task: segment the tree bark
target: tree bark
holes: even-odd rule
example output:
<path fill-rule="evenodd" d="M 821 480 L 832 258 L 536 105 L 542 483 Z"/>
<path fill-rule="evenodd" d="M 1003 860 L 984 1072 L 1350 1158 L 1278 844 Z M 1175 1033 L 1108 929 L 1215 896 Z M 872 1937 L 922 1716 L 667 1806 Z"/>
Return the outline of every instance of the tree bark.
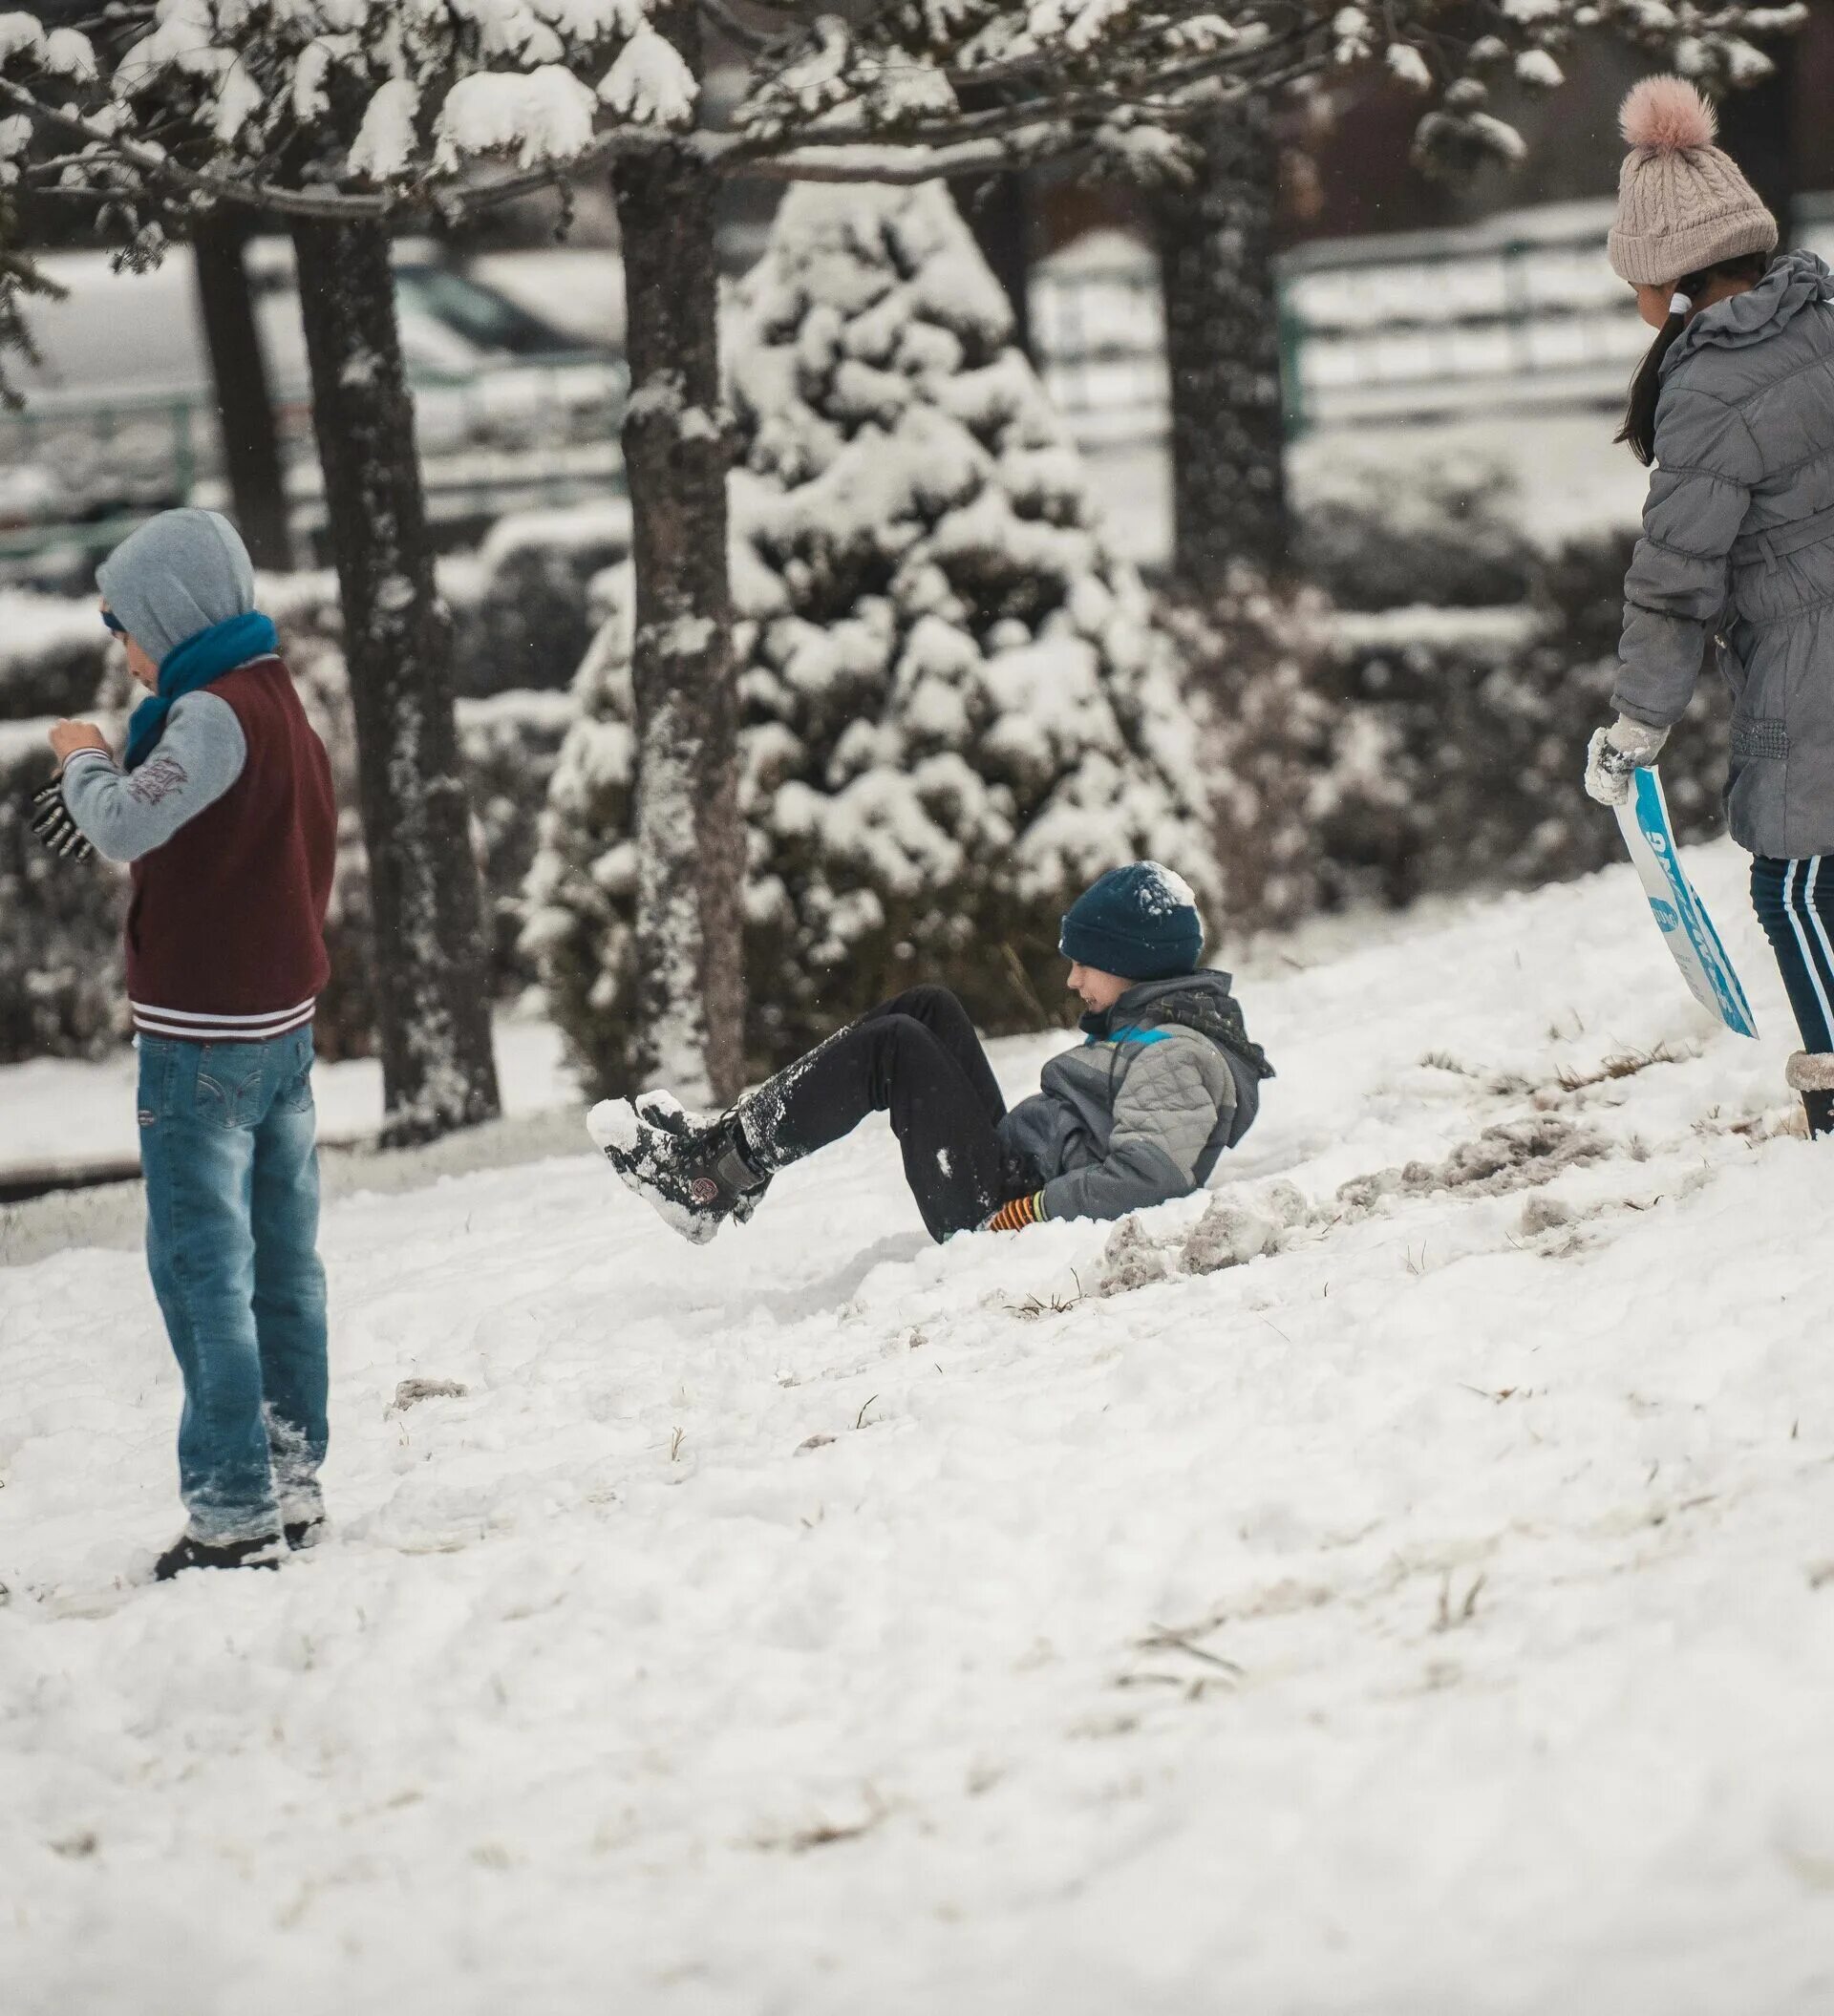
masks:
<path fill-rule="evenodd" d="M 1156 205 L 1170 385 L 1175 533 L 1173 572 L 1184 584 L 1203 593 L 1215 593 L 1231 561 L 1244 560 L 1270 572 L 1285 566 L 1289 543 L 1279 308 L 1273 264 L 1279 158 L 1270 111 L 1259 101 L 1245 101 L 1199 132 L 1201 158 L 1196 187 L 1182 187 Z"/>
<path fill-rule="evenodd" d="M 390 1146 L 429 1139 L 499 1112 L 479 884 L 457 745 L 449 620 L 437 596 L 409 392 L 400 349 L 388 233 L 379 224 L 300 221 L 293 232 L 332 556 L 338 576 L 358 749 L 360 808 L 368 854 L 385 1108 L 383 1138 Z"/>
<path fill-rule="evenodd" d="M 244 261 L 245 222 L 217 212 L 199 223 L 192 239 L 196 283 L 214 385 L 224 459 L 236 520 L 256 566 L 276 570 L 288 569 L 292 558 L 284 480 L 269 384 Z"/>
<path fill-rule="evenodd" d="M 1786 36 L 1765 46 L 1774 67 L 1770 74 L 1755 84 L 1727 94 L 1718 103 L 1719 144 L 1737 162 L 1780 223 L 1781 249 L 1791 249 L 1794 208 L 1799 190 L 1795 139 L 1798 100 L 1798 53 L 1795 39 Z"/>
<path fill-rule="evenodd" d="M 636 736 L 635 822 L 638 863 L 636 939 L 639 1038 L 633 1064 L 642 1083 L 666 1083 L 686 1098 L 730 1102 L 743 1080 L 742 887 L 746 849 L 737 798 L 737 708 L 727 537 L 732 425 L 720 400 L 713 176 L 687 147 L 666 142 L 618 162 L 611 179 L 623 243 L 631 391 L 623 435 L 633 522 L 634 614 L 632 673 Z M 694 9 L 686 5 L 651 15 L 698 74 L 700 55 Z"/>
<path fill-rule="evenodd" d="M 1031 259 L 1031 209 L 1028 184 L 1023 173 L 1013 172 L 957 183 L 956 189 L 962 212 L 981 252 L 1007 295 L 1013 316 L 1013 341 L 1028 359 L 1035 362 L 1030 308 L 1029 273 Z"/>
<path fill-rule="evenodd" d="M 1030 186 L 1023 171 L 956 180 L 951 191 L 982 254 L 1008 297 L 1013 316 L 1013 342 L 1030 361 L 1035 362 L 1030 308 L 1029 273 L 1032 252 Z M 964 112 L 997 110 L 997 93 L 965 86 L 960 95 Z"/>

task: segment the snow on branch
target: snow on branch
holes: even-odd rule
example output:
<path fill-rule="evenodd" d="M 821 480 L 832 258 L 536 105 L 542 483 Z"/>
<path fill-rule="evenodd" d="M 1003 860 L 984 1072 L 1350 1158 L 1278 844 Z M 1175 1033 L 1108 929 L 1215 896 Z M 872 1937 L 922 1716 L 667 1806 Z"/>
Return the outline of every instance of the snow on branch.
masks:
<path fill-rule="evenodd" d="M 656 144 L 693 148 L 714 173 L 779 180 L 917 181 L 925 162 L 943 175 L 1081 153 L 1142 179 L 1180 171 L 1180 131 L 1242 95 L 1272 96 L 1312 76 L 1360 70 L 1424 97 L 1416 153 L 1425 166 L 1455 171 L 1518 153 L 1520 140 L 1489 105 L 1493 84 L 1513 79 L 1552 89 L 1563 74 L 1557 57 L 1583 27 L 1599 26 L 1715 90 L 1748 82 L 1769 67 L 1754 38 L 1799 27 L 1805 9 L 1736 0 L 1476 0 L 1451 16 L 1440 0 L 896 0 L 846 19 L 795 3 L 763 7 L 785 22 L 778 32 L 750 29 L 731 0 L 693 0 L 698 11 L 747 59 L 747 81 L 729 130 L 702 126 L 696 68 L 651 18 L 652 0 L 159 0 L 98 12 L 94 40 L 21 12 L 0 14 L 0 184 L 103 191 L 154 216 L 230 202 L 286 215 L 347 220 L 483 210 Z"/>

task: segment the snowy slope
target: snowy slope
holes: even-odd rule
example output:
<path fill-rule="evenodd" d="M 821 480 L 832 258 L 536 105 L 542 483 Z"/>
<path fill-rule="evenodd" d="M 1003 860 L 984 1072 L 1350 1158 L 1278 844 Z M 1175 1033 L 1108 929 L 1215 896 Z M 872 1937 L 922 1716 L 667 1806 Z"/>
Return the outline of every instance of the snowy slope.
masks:
<path fill-rule="evenodd" d="M 876 1131 L 781 1178 L 755 1224 L 699 1254 L 670 1237 L 586 1155 L 333 1208 L 335 1543 L 276 1575 L 125 1586 L 174 1528 L 169 1445 L 177 1390 L 135 1256 L 73 1252 L 0 1274 L 0 1580 L 1 1882 L 8 2016 L 551 2012 L 1172 2012 L 1811 2011 L 1834 1998 L 1834 1384 L 1824 1309 L 1834 1214 L 1825 1156 L 1782 1134 L 1783 1004 L 1738 898 L 1741 859 L 1723 847 L 1695 861 L 1766 1031 L 1759 1046 L 1714 1034 L 1673 973 L 1628 873 L 1398 923 L 1325 926 L 1257 954 L 1241 991 L 1282 1075 L 1236 1168 L 1279 1250 L 1243 1266 L 1102 1296 L 1104 1230 L 1077 1224 L 928 1247 Z M 1501 1123 L 1539 1129 L 1543 1173 L 1457 1152 Z M 1140 1221 L 1162 1263 L 1204 1208 L 1193 1199 Z M 392 1407 L 406 1378 L 461 1381 L 464 1393 Z M 1003 1049 L 1015 1092 L 1053 1043 Z M 1611 1056 L 1647 1066 L 1584 1085 Z"/>

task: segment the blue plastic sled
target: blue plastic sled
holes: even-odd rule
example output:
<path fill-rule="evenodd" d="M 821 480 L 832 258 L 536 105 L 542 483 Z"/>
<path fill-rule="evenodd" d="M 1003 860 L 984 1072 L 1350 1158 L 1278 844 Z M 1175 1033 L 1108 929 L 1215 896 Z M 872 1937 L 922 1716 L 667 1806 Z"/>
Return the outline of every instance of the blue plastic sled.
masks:
<path fill-rule="evenodd" d="M 1618 822 L 1656 922 L 1692 994 L 1737 1034 L 1756 1038 L 1756 1026 L 1742 987 L 1706 909 L 1680 866 L 1660 780 L 1654 767 L 1634 771 L 1631 797 L 1616 808 Z"/>

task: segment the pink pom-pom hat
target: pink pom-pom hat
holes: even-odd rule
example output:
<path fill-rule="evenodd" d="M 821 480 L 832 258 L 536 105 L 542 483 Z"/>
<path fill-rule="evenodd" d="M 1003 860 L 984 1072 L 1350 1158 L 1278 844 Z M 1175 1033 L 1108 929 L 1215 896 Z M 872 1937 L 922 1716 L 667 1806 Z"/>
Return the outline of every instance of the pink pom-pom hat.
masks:
<path fill-rule="evenodd" d="M 1678 76 L 1659 75 L 1641 80 L 1624 98 L 1619 124 L 1630 150 L 1621 170 L 1617 214 L 1609 241 L 1609 257 L 1615 272 L 1630 284 L 1670 286 L 1684 277 L 1742 254 L 1773 252 L 1780 237 L 1777 223 L 1731 158 L 1715 144 L 1718 125 L 1713 108 L 1691 82 Z"/>
<path fill-rule="evenodd" d="M 1657 75 L 1641 80 L 1627 94 L 1620 110 L 1619 124 L 1624 139 L 1631 148 L 1672 152 L 1702 149 L 1712 146 L 1717 135 L 1717 115 L 1694 85 L 1675 75 Z"/>

